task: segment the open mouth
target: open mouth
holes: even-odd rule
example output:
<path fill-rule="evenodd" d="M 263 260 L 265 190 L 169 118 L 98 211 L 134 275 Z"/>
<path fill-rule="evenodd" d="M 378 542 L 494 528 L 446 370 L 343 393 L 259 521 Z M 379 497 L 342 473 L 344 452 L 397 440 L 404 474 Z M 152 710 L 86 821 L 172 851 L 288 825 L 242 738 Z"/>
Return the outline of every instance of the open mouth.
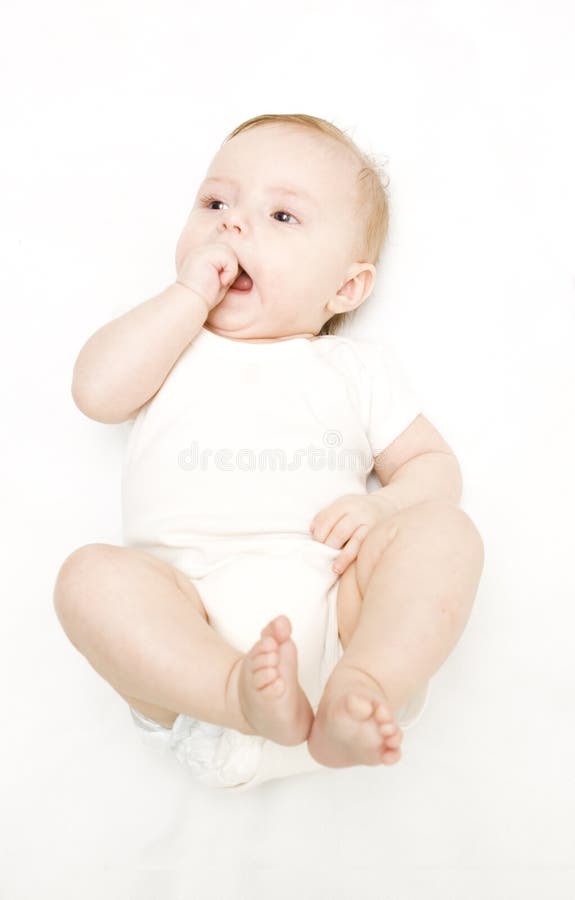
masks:
<path fill-rule="evenodd" d="M 253 286 L 253 280 L 244 269 L 240 269 L 237 277 L 228 290 L 245 293 L 249 292 Z"/>

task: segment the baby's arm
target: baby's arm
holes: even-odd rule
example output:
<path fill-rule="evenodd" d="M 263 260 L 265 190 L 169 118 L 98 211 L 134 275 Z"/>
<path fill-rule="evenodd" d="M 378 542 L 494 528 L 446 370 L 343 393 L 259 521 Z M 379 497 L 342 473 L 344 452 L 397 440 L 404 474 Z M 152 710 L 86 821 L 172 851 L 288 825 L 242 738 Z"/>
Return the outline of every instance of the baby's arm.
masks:
<path fill-rule="evenodd" d="M 87 416 L 103 423 L 114 424 L 123 422 L 159 390 L 179 356 L 200 330 L 209 312 L 206 302 L 187 286 L 174 282 L 162 292 L 108 323 L 95 332 L 83 346 L 74 366 L 72 392 L 74 402 Z"/>
<path fill-rule="evenodd" d="M 374 470 L 383 487 L 373 492 L 374 496 L 384 497 L 400 509 L 430 500 L 447 500 L 459 505 L 462 493 L 462 478 L 459 463 L 452 450 L 432 423 L 420 413 L 405 431 L 401 434 L 383 451 L 374 459 Z"/>
<path fill-rule="evenodd" d="M 439 432 L 421 413 L 389 446 L 375 457 L 374 463 L 377 476 L 383 487 L 364 494 L 343 495 L 318 512 L 310 524 L 310 531 L 313 539 L 343 550 L 331 567 L 340 574 L 356 559 L 360 546 L 370 528 L 404 509 L 430 501 L 446 501 L 456 506 L 460 503 L 462 492 L 462 476 L 458 460 Z"/>

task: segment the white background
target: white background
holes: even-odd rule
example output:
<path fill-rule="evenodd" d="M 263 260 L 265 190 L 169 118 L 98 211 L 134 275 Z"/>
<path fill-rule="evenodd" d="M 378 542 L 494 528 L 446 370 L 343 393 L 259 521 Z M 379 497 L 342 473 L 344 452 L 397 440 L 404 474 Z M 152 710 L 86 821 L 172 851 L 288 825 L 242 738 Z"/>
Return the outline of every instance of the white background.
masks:
<path fill-rule="evenodd" d="M 0 33 L 1 177 L 2 546 L 0 890 L 1 900 L 155 900 L 318 897 L 398 900 L 572 898 L 575 894 L 574 668 L 573 479 L 574 269 L 573 7 L 567 0 L 331 3 L 315 0 L 274 3 L 36 2 L 3 3 Z M 201 177 L 227 133 L 247 118 L 267 112 L 303 112 L 332 120 L 366 150 L 388 160 L 393 223 L 375 289 L 349 333 L 395 344 L 423 400 L 423 409 L 459 456 L 464 478 L 463 506 L 484 536 L 486 562 L 474 609 L 460 643 L 434 678 L 427 713 L 405 739 L 402 760 L 393 767 L 345 769 L 269 783 L 257 791 L 227 796 L 194 784 L 175 760 L 161 761 L 141 746 L 126 705 L 68 641 L 56 618 L 51 597 L 59 566 L 73 549 L 89 542 L 120 543 L 120 464 L 127 428 L 94 423 L 74 406 L 70 392 L 72 366 L 83 343 L 100 325 L 165 288 L 175 278 L 174 249 Z"/>

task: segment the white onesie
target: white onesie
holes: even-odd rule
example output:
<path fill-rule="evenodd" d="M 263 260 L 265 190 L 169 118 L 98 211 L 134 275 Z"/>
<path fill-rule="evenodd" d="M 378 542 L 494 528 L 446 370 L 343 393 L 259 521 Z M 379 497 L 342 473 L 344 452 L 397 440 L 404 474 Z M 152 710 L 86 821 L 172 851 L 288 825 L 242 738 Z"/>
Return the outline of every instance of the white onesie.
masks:
<path fill-rule="evenodd" d="M 239 651 L 247 652 L 260 636 L 261 629 L 277 614 L 288 615 L 298 653 L 298 677 L 315 713 L 326 681 L 343 652 L 338 635 L 336 601 L 339 578 L 330 567 L 341 551 L 312 539 L 308 526 L 316 514 L 344 494 L 364 494 L 374 459 L 422 412 L 418 397 L 391 347 L 334 335 L 255 343 L 225 338 L 204 327 L 179 357 L 159 391 L 138 412 L 126 445 L 122 475 L 123 543 L 153 553 L 186 574 L 200 593 L 211 626 Z M 145 740 L 173 750 L 204 784 L 243 791 L 269 779 L 323 768 L 310 756 L 305 743 L 294 748 L 180 715 L 169 730 L 131 710 Z M 403 729 L 419 718 L 427 697 L 427 687 L 396 716 Z"/>

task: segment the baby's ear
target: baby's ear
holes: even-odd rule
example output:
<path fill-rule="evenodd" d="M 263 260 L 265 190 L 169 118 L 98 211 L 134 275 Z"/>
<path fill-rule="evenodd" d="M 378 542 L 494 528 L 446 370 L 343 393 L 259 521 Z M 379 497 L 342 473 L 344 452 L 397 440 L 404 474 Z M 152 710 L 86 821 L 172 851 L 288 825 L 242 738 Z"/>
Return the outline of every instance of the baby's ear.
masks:
<path fill-rule="evenodd" d="M 371 294 L 375 285 L 377 274 L 376 267 L 370 263 L 365 262 L 356 264 L 358 267 L 355 277 L 362 279 L 364 291 L 362 302 Z"/>
<path fill-rule="evenodd" d="M 348 312 L 360 306 L 367 298 L 371 293 L 375 284 L 376 270 L 374 265 L 369 263 L 353 263 L 349 268 L 347 273 L 346 280 L 338 292 L 337 296 L 346 299 L 346 306 L 341 312 Z"/>

